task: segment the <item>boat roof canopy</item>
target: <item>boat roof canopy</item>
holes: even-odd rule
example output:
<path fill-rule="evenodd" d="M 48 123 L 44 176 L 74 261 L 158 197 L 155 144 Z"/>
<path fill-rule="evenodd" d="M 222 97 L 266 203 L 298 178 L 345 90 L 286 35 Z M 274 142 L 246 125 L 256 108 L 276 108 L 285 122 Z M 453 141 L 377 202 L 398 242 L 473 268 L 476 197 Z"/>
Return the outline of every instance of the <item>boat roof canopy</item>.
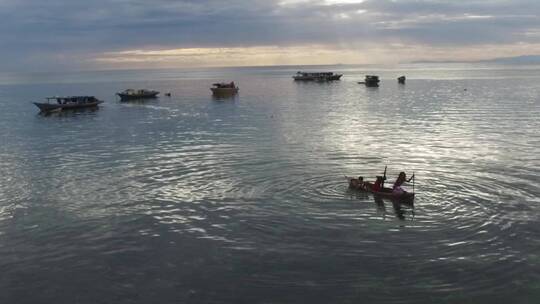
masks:
<path fill-rule="evenodd" d="M 55 96 L 51 97 L 46 97 L 46 100 L 94 100 L 97 98 L 94 96 Z"/>

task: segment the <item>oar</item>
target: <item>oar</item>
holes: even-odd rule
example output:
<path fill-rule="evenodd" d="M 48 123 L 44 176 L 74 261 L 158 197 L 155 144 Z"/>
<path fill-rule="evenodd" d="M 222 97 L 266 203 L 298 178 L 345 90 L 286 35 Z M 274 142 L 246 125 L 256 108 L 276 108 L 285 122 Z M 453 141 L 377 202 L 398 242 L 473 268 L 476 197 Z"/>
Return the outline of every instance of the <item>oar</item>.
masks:
<path fill-rule="evenodd" d="M 415 192 L 415 179 L 414 170 L 413 173 L 413 195 Z"/>
<path fill-rule="evenodd" d="M 383 175 L 383 180 L 381 184 L 381 188 L 384 188 L 384 183 L 386 179 L 387 165 L 385 165 L 385 169 Z"/>

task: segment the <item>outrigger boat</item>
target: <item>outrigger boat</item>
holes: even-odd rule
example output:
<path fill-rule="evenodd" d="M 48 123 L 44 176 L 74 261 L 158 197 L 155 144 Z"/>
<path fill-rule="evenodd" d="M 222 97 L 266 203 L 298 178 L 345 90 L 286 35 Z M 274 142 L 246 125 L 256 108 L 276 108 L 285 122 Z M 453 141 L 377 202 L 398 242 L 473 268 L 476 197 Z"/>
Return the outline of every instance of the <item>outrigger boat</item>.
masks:
<path fill-rule="evenodd" d="M 42 112 L 46 113 L 55 111 L 75 109 L 96 107 L 104 101 L 99 100 L 93 96 L 70 96 L 68 97 L 47 97 L 46 100 L 47 102 L 43 103 L 33 102 L 40 110 Z M 52 103 L 53 99 L 57 103 Z"/>
<path fill-rule="evenodd" d="M 115 93 L 120 97 L 121 101 L 131 100 L 142 99 L 149 99 L 156 98 L 157 96 L 160 92 L 153 90 L 139 89 L 137 90 L 131 89 L 124 90 L 126 91 Z"/>

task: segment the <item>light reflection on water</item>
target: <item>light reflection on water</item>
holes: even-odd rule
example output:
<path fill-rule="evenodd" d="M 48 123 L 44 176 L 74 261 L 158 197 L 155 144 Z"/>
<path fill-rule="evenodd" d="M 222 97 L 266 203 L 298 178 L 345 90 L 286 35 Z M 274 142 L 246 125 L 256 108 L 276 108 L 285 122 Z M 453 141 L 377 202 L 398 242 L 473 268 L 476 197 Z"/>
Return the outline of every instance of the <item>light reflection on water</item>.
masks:
<path fill-rule="evenodd" d="M 120 303 L 142 303 L 150 300 L 223 303 L 266 300 L 279 303 L 362 301 L 390 303 L 443 301 L 453 303 L 469 298 L 475 303 L 539 298 L 538 277 L 540 165 L 539 107 L 540 89 L 528 70 L 503 79 L 489 77 L 493 71 L 452 71 L 449 79 L 430 80 L 428 70 L 415 80 L 414 69 L 404 74 L 410 75 L 406 86 L 400 86 L 388 76 L 378 89 L 365 88 L 355 83 L 366 71 L 352 70 L 339 83 L 293 83 L 287 69 L 273 71 L 231 70 L 242 91 L 232 99 L 213 99 L 207 87 L 224 75 L 208 72 L 191 79 L 184 74 L 155 81 L 133 82 L 15 85 L 0 87 L 1 138 L 0 215 L 0 268 L 5 279 L 0 281 L 0 302 L 33 302 L 37 299 L 59 303 L 98 303 L 97 294 Z M 362 175 L 369 179 L 381 174 L 387 164 L 391 183 L 401 169 L 417 176 L 414 208 L 348 190 L 344 175 Z M 55 92 L 94 94 L 108 101 L 98 110 L 38 116 L 30 101 Z M 114 100 L 114 92 L 137 85 L 172 92 L 172 96 L 145 102 L 121 103 Z M 92 293 L 82 300 L 83 287 Z M 53 292 L 61 286 L 65 292 Z"/>

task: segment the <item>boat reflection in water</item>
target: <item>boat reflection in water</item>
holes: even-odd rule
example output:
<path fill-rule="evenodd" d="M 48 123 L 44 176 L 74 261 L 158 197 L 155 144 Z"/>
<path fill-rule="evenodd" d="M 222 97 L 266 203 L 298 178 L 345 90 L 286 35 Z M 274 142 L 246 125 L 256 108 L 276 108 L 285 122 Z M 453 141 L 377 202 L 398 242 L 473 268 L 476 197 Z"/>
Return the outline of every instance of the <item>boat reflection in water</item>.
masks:
<path fill-rule="evenodd" d="M 364 182 L 362 177 L 354 178 L 346 177 L 349 183 L 349 191 L 356 191 L 359 193 L 356 197 L 360 197 L 360 192 L 364 198 L 369 194 L 373 195 L 374 201 L 379 211 L 382 212 L 384 219 L 386 216 L 386 207 L 383 200 L 391 201 L 396 217 L 401 220 L 405 220 L 405 215 L 407 210 L 411 210 L 414 219 L 414 203 L 415 193 L 404 192 L 400 194 L 394 194 L 391 188 L 382 187 L 380 190 L 374 191 L 374 184 L 370 182 Z M 383 180 L 383 176 L 377 176 L 377 180 Z M 385 174 L 386 176 L 386 169 Z"/>
<path fill-rule="evenodd" d="M 387 199 L 391 201 L 395 216 L 397 218 L 400 220 L 406 220 L 406 214 L 410 213 L 414 220 L 414 206 L 413 202 L 403 202 L 389 199 Z M 374 194 L 374 201 L 377 206 L 377 209 L 383 214 L 383 218 L 387 217 L 386 216 L 386 208 L 384 198 Z"/>
<path fill-rule="evenodd" d="M 41 111 L 36 115 L 47 117 L 61 117 L 65 118 L 68 117 L 72 117 L 88 115 L 94 115 L 98 112 L 99 108 L 97 107 L 90 107 L 86 108 L 83 108 L 71 109 L 68 111 Z"/>

